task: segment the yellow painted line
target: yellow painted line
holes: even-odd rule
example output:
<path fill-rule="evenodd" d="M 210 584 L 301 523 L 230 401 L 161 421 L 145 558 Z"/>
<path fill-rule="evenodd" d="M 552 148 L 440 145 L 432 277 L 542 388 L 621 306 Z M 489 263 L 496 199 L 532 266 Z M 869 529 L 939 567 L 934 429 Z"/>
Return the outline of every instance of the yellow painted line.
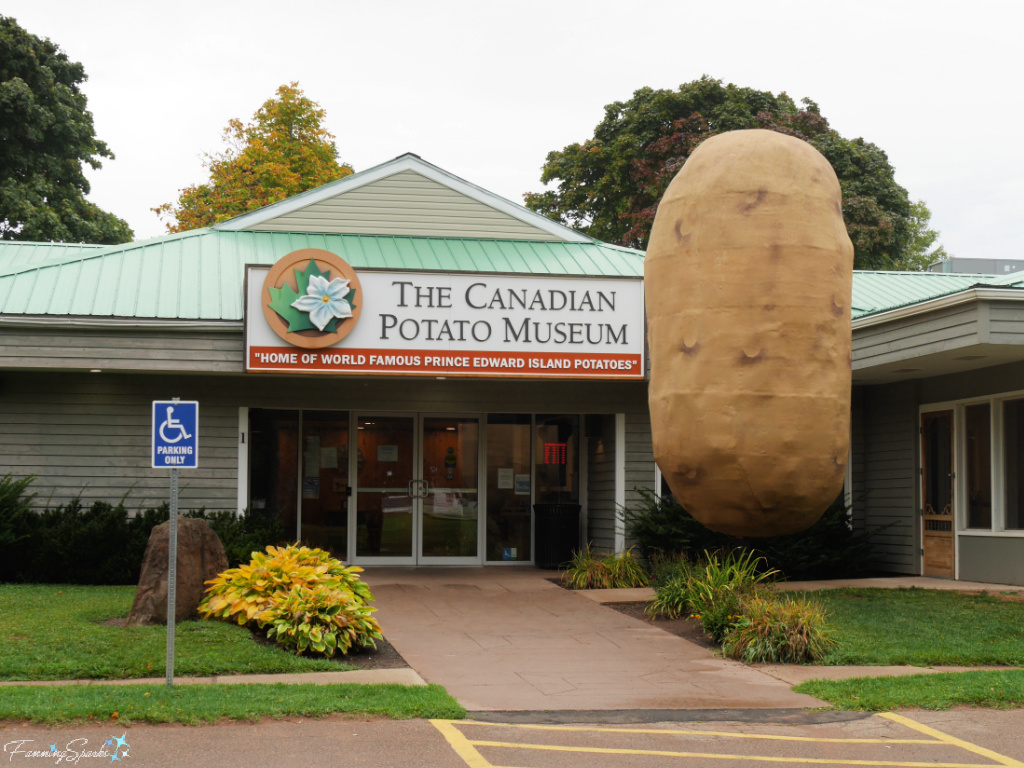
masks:
<path fill-rule="evenodd" d="M 592 754 L 653 756 L 732 760 L 759 762 L 830 765 L 879 766 L 889 768 L 992 768 L 976 763 L 899 762 L 895 761 L 851 760 L 789 757 L 710 753 L 684 752 L 657 750 L 581 747 L 505 742 L 466 740 L 473 747 L 484 747 Z M 470 768 L 478 768 L 473 763 Z"/>
<path fill-rule="evenodd" d="M 855 739 L 823 738 L 762 734 L 752 734 L 699 730 L 679 730 L 657 729 L 560 726 L 533 724 L 503 724 L 490 722 L 468 721 L 456 721 L 461 725 L 470 725 L 556 731 L 631 734 L 654 734 L 721 737 L 819 743 L 864 744 L 884 744 L 945 745 L 946 741 L 930 739 Z"/>
<path fill-rule="evenodd" d="M 950 745 L 958 747 L 978 755 L 995 761 L 1001 765 L 1016 768 L 1024 768 L 1024 763 L 971 743 L 949 735 L 904 716 L 893 713 L 880 713 L 881 717 L 898 723 Z"/>
<path fill-rule="evenodd" d="M 466 763 L 469 768 L 496 768 L 487 761 L 455 726 L 451 721 L 430 719 L 430 721 L 444 736 L 453 749 Z"/>

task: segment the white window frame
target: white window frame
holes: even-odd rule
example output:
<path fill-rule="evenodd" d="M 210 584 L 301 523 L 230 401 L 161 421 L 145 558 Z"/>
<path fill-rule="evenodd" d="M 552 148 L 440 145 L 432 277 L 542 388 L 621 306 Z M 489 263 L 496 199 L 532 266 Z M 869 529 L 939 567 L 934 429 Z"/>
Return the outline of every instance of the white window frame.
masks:
<path fill-rule="evenodd" d="M 953 458 L 955 519 L 955 539 L 960 536 L 1011 538 L 1024 538 L 1024 529 L 1006 529 L 1004 428 L 1004 405 L 1007 401 L 1024 400 L 1024 389 L 990 395 L 919 405 L 918 428 L 923 413 L 946 410 L 954 410 L 954 454 Z M 990 528 L 967 528 L 968 498 L 967 477 L 966 407 L 980 404 L 988 404 L 990 408 L 990 440 L 991 470 L 990 474 L 992 509 Z M 918 477 L 918 496 L 921 491 Z M 920 470 L 921 457 L 917 459 Z"/>

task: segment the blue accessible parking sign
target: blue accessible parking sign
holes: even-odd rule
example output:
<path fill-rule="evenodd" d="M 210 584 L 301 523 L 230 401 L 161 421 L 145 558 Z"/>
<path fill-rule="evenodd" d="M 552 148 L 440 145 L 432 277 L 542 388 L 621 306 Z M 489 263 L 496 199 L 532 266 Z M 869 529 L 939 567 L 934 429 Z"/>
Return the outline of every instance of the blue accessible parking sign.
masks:
<path fill-rule="evenodd" d="M 198 401 L 153 401 L 152 429 L 153 439 L 152 467 L 174 469 L 198 467 Z"/>

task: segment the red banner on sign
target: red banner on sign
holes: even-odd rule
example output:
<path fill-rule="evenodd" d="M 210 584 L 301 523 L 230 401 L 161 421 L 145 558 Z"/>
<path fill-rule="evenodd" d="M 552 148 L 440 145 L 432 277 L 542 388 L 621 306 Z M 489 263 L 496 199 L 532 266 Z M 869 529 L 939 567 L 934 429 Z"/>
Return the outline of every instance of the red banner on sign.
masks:
<path fill-rule="evenodd" d="M 251 347 L 249 351 L 248 370 L 270 372 L 300 372 L 386 374 L 493 377 L 623 379 L 643 379 L 642 355 L 592 353 L 446 352 L 442 353 L 419 350 L 402 351 L 369 349 L 323 350 L 309 350 L 281 347 Z"/>

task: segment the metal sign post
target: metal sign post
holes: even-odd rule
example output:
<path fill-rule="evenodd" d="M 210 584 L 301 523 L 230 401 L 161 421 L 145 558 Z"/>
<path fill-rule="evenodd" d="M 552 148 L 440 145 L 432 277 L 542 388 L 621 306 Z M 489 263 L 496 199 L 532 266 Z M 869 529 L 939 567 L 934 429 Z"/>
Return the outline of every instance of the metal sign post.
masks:
<path fill-rule="evenodd" d="M 153 401 L 153 417 L 152 468 L 170 468 L 169 550 L 167 600 L 166 685 L 173 687 L 174 665 L 174 644 L 176 613 L 176 582 L 178 491 L 179 468 L 196 468 L 198 464 L 198 401 L 181 401 L 175 398 L 170 401 Z"/>

